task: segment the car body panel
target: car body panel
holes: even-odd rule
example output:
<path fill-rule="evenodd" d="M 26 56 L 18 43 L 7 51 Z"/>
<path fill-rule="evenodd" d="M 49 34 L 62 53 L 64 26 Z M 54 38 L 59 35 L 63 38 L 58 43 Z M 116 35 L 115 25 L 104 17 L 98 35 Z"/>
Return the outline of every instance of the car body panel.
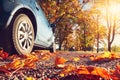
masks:
<path fill-rule="evenodd" d="M 5 28 L 7 28 L 9 25 L 13 17 L 13 15 L 18 11 L 16 10 L 20 10 L 19 9 L 24 7 L 24 6 L 20 1 L 22 0 L 0 0 L 0 6 L 2 10 L 1 9 L 0 15 L 0 19 L 1 17 L 0 22 L 0 27 Z"/>
<path fill-rule="evenodd" d="M 50 47 L 54 41 L 54 36 L 52 31 L 52 27 L 51 29 L 50 25 L 47 20 L 42 10 L 38 4 L 37 4 L 35 0 L 0 0 L 0 10 L 1 8 L 0 13 L 0 30 L 1 28 L 3 29 L 7 29 L 5 28 L 9 27 L 10 24 L 15 14 L 15 12 L 16 14 L 18 10 L 23 8 L 27 9 L 35 16 L 35 20 L 37 24 L 37 28 L 35 40 L 35 45 L 43 47 Z"/>

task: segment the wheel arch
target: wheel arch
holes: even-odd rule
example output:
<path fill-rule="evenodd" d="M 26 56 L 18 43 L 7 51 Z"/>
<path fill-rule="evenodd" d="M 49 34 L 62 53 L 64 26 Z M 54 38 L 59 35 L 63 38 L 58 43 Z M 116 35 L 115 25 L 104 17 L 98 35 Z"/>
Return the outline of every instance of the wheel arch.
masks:
<path fill-rule="evenodd" d="M 17 15 L 22 14 L 26 14 L 30 19 L 33 25 L 34 30 L 35 34 L 35 39 L 36 37 L 37 29 L 37 25 L 36 21 L 37 23 L 35 16 L 31 10 L 25 8 L 21 8 L 15 12 L 11 20 L 10 24 L 13 23 L 13 22 L 15 19 Z"/>

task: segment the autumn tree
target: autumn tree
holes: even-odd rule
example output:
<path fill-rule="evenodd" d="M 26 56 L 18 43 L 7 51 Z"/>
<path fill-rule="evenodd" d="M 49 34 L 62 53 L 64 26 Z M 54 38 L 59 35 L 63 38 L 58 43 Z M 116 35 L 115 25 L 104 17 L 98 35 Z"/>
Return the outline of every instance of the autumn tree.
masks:
<path fill-rule="evenodd" d="M 79 0 L 46 0 L 44 1 L 40 0 L 39 1 L 43 3 L 41 4 L 40 2 L 40 4 L 45 12 L 47 17 L 51 24 L 52 23 L 53 23 L 57 25 L 56 29 L 55 30 L 56 41 L 58 45 L 59 43 L 59 46 L 60 50 L 62 46 L 65 39 L 67 39 L 67 36 L 70 34 L 75 21 L 75 18 L 74 18 L 76 14 L 80 12 L 81 10 L 79 2 Z"/>
<path fill-rule="evenodd" d="M 77 29 L 76 30 L 76 38 L 77 36 L 76 41 L 76 48 L 80 48 L 77 50 L 81 50 L 80 49 L 85 51 L 88 50 L 92 50 L 93 46 L 94 45 L 96 40 L 97 40 L 97 46 L 98 44 L 97 49 L 98 50 L 99 50 L 99 46 L 98 43 L 99 45 L 99 40 L 101 40 L 105 37 L 106 29 L 99 21 L 99 18 L 101 14 L 99 10 L 98 12 L 97 8 L 96 10 L 95 7 L 92 7 L 92 9 L 84 11 L 83 10 L 80 14 L 76 15 L 77 19 L 77 24 L 79 25 Z M 77 42 L 78 40 L 79 42 L 79 43 Z"/>
<path fill-rule="evenodd" d="M 113 1 L 109 2 L 111 1 L 107 0 L 106 5 L 106 14 L 107 20 L 108 34 L 108 51 L 111 51 L 111 46 L 113 42 L 115 37 L 115 32 L 117 24 L 116 26 L 117 17 L 119 16 L 116 16 L 117 14 L 115 10 L 114 12 L 110 10 L 113 9 L 110 7 L 112 7 L 116 8 L 117 10 L 117 7 L 116 5 L 118 5 L 116 1 L 115 4 Z M 117 12 L 118 12 L 119 11 L 117 11 Z M 116 7 L 115 7 L 115 6 L 116 6 Z"/>
<path fill-rule="evenodd" d="M 75 47 L 74 44 L 75 46 L 74 42 L 75 43 L 74 37 L 75 37 L 72 32 L 71 35 L 70 33 L 64 41 L 63 44 L 64 50 L 73 50 L 73 47 Z"/>
<path fill-rule="evenodd" d="M 107 33 L 108 47 L 108 51 L 111 51 L 111 46 L 115 38 L 116 32 L 118 29 L 117 25 L 118 26 L 120 25 L 116 23 L 119 23 L 120 17 L 120 16 L 117 15 L 120 13 L 119 8 L 120 1 L 118 0 L 93 0 L 95 1 L 95 5 L 99 5 L 96 7 L 101 8 L 101 12 L 104 11 L 102 15 L 105 17 L 102 17 L 106 20 L 107 32 L 105 33 Z M 96 4 L 97 3 L 99 4 Z"/>
<path fill-rule="evenodd" d="M 79 26 L 76 30 L 77 39 L 76 37 L 77 41 L 79 38 L 80 44 L 79 45 L 80 49 L 86 51 L 87 50 L 91 50 L 94 43 L 94 38 L 95 40 L 94 36 L 96 27 L 95 29 L 94 25 L 95 27 L 95 21 L 93 20 L 92 19 L 89 14 L 89 11 L 85 11 L 85 13 L 84 11 L 81 18 L 79 18 L 78 23 Z"/>
<path fill-rule="evenodd" d="M 66 45 L 70 44 L 68 40 L 71 40 L 69 36 L 69 35 L 73 33 L 73 28 L 75 24 L 77 24 L 81 27 L 80 28 L 81 31 L 77 30 L 78 34 L 74 36 L 80 37 L 75 39 L 77 39 L 74 43 L 75 46 L 76 44 L 78 48 L 79 47 L 83 48 L 83 46 L 85 51 L 86 47 L 92 45 L 94 37 L 93 39 L 93 31 L 91 30 L 96 29 L 91 25 L 93 25 L 92 22 L 94 20 L 90 20 L 90 17 L 88 17 L 89 12 L 88 11 L 86 15 L 82 15 L 85 13 L 82 10 L 83 6 L 88 2 L 90 1 L 88 0 L 83 0 L 82 4 L 81 2 L 80 4 L 79 0 L 46 0 L 42 1 L 44 0 L 38 0 L 40 1 L 40 5 L 41 5 L 48 19 L 51 23 L 55 23 L 57 26 L 55 30 L 56 41 L 58 45 L 59 43 L 59 47 L 61 50 L 62 45 Z M 79 44 L 79 45 L 77 44 L 78 42 Z M 71 46 L 73 45 L 72 43 Z"/>
<path fill-rule="evenodd" d="M 106 34 L 107 30 L 105 25 L 103 24 L 101 20 L 102 20 L 103 17 L 101 11 L 98 7 L 99 2 L 96 6 L 96 4 L 94 5 L 93 6 L 90 11 L 92 20 L 96 21 L 95 22 L 94 28 L 95 27 L 96 28 L 95 31 L 95 36 L 94 34 L 95 38 L 95 43 L 94 44 L 96 48 L 98 54 L 100 48 L 99 44 L 102 42 L 100 41 L 104 42 L 104 38 L 106 38 Z"/>

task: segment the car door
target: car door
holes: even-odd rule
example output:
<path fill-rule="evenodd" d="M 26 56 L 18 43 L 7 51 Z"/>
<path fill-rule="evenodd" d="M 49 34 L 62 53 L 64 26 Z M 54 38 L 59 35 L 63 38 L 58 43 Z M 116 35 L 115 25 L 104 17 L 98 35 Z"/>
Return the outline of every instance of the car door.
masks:
<path fill-rule="evenodd" d="M 42 10 L 38 4 L 36 2 L 35 4 L 35 8 L 34 6 L 35 10 L 37 25 L 37 34 L 36 41 L 35 39 L 36 44 L 41 44 L 45 46 L 46 47 L 50 46 L 53 41 L 53 33 L 51 28 L 46 17 L 45 16 Z"/>

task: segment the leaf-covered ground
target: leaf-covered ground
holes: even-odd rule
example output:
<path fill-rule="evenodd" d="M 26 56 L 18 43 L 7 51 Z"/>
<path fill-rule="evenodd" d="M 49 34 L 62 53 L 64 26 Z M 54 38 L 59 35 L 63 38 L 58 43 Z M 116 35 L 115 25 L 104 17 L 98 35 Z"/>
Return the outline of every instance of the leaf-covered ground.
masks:
<path fill-rule="evenodd" d="M 7 53 L 3 52 L 3 54 L 0 54 L 0 80 L 120 80 L 120 64 L 119 66 L 120 60 L 120 56 L 116 53 L 105 52 L 100 54 L 91 53 L 83 52 L 85 53 L 79 52 L 70 52 L 60 51 L 55 53 L 51 53 L 48 51 L 37 50 L 28 55 L 16 55 L 8 56 Z"/>

